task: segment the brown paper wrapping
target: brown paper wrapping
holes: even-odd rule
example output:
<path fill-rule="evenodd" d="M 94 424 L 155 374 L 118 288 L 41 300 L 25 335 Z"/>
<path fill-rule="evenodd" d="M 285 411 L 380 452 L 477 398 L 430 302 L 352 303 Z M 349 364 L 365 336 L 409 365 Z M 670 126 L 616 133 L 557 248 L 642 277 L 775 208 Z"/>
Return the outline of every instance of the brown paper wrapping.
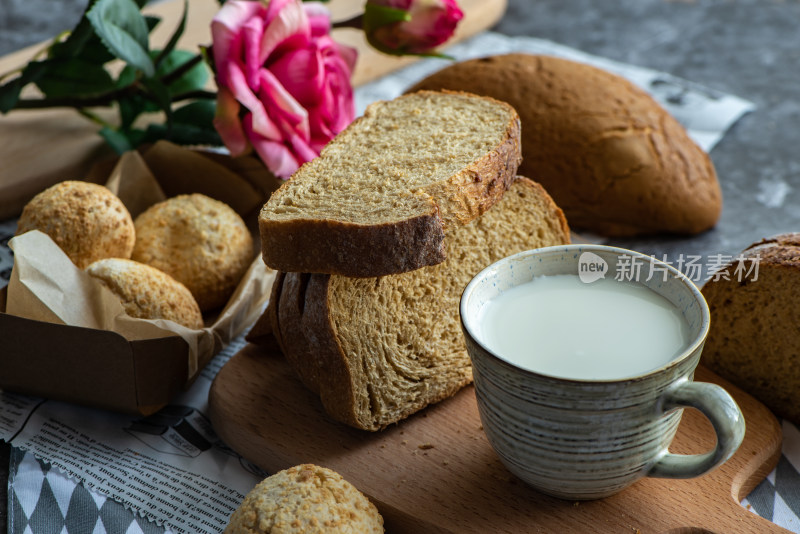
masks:
<path fill-rule="evenodd" d="M 7 290 L 6 313 L 18 317 L 51 323 L 116 332 L 131 341 L 179 336 L 187 343 L 189 356 L 187 384 L 222 347 L 257 320 L 268 299 L 275 273 L 266 267 L 255 249 L 253 262 L 227 303 L 216 317 L 204 316 L 207 325 L 201 330 L 193 330 L 166 320 L 147 320 L 129 317 L 113 293 L 72 263 L 66 254 L 46 235 L 36 230 L 13 238 L 9 244 L 14 251 L 15 262 Z M 131 151 L 121 157 L 110 174 L 106 186 L 122 200 L 134 218 L 151 205 L 173 195 L 200 192 L 229 204 L 246 220 L 252 220 L 268 194 L 263 189 L 271 186 L 268 179 L 255 186 L 222 164 L 220 157 L 207 158 L 202 154 L 163 142 L 155 145 L 142 155 Z"/>

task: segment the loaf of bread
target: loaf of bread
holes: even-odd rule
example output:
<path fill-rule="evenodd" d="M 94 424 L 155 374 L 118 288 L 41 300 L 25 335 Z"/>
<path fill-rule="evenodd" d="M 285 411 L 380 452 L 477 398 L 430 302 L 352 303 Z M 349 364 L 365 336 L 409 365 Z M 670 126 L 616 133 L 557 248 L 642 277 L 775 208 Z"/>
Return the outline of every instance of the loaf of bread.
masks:
<path fill-rule="evenodd" d="M 710 330 L 700 361 L 706 366 L 751 394 L 777 414 L 800 425 L 800 305 L 800 232 L 772 237 L 752 245 L 742 253 L 742 259 L 736 259 L 721 271 L 717 281 L 713 277 L 701 288 L 711 312 Z"/>
<path fill-rule="evenodd" d="M 335 471 L 311 464 L 303 464 L 279 472 L 265 479 L 249 492 L 239 507 L 232 515 L 224 534 L 376 534 L 384 532 L 383 519 L 375 507 L 362 493 Z"/>
<path fill-rule="evenodd" d="M 684 128 L 648 94 L 622 77 L 588 65 L 554 57 L 526 54 L 509 54 L 456 63 L 434 74 L 415 85 L 408 91 L 450 89 L 490 96 L 509 103 L 516 108 L 521 118 L 523 161 L 518 172 L 540 182 L 564 211 L 572 228 L 612 236 L 625 236 L 660 233 L 693 234 L 712 228 L 720 216 L 722 198 L 714 167 L 708 155 L 689 138 Z"/>
<path fill-rule="evenodd" d="M 168 274 L 186 286 L 195 298 L 202 311 L 212 310 L 225 304 L 255 257 L 252 237 L 242 218 L 231 208 L 224 203 L 200 194 L 175 196 L 152 206 L 138 216 L 135 221 L 136 242 L 132 255 L 132 259 L 152 266 Z"/>
<path fill-rule="evenodd" d="M 528 249 L 569 243 L 569 231 L 563 214 L 540 185 L 520 177 L 498 203 L 481 217 L 446 234 L 447 260 L 441 264 L 402 274 L 373 278 L 356 278 L 332 275 L 292 273 L 278 274 L 267 313 L 273 321 L 272 330 L 289 362 L 307 386 L 319 394 L 326 411 L 336 419 L 354 427 L 374 431 L 396 422 L 429 405 L 451 396 L 472 380 L 472 370 L 459 324 L 459 298 L 468 281 L 482 269 L 502 257 Z"/>
<path fill-rule="evenodd" d="M 119 298 L 127 315 L 137 318 L 150 319 L 167 319 L 191 329 L 202 329 L 203 319 L 198 305 L 187 288 L 167 274 L 147 265 L 131 260 L 116 258 L 106 258 L 93 263 L 85 269 L 88 274 L 99 281 Z"/>
<path fill-rule="evenodd" d="M 366 277 L 399 273 L 442 262 L 445 258 L 444 233 L 479 216 L 499 199 L 513 179 L 520 161 L 519 117 L 512 107 L 493 99 L 460 93 L 423 92 L 369 105 L 365 113 L 323 149 L 320 156 L 302 166 L 268 201 L 259 215 L 263 258 L 267 266 L 284 271 L 322 273 Z"/>
<path fill-rule="evenodd" d="M 19 219 L 15 234 L 19 235 L 31 230 L 39 230 L 48 235 L 81 270 L 98 259 L 114 257 L 130 258 L 135 243 L 135 230 L 131 216 L 123 203 L 109 189 L 96 184 L 79 181 L 65 181 L 52 186 L 38 194 L 27 203 Z"/>

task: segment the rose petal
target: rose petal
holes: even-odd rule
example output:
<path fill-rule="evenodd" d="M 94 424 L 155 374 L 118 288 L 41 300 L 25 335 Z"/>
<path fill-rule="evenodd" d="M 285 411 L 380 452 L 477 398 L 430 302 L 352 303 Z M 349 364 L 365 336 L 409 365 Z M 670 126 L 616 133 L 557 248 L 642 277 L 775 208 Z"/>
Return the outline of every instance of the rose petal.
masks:
<path fill-rule="evenodd" d="M 267 24 L 262 37 L 259 53 L 259 64 L 264 64 L 276 48 L 287 40 L 292 39 L 296 46 L 305 47 L 311 38 L 311 34 L 308 20 L 300 0 L 285 2 L 285 7 L 275 14 L 274 19 L 267 19 Z"/>
<path fill-rule="evenodd" d="M 319 151 L 313 149 L 307 141 L 301 137 L 293 134 L 290 138 L 290 142 L 294 153 L 298 162 L 304 162 L 309 161 L 315 158 L 319 155 Z"/>
<path fill-rule="evenodd" d="M 308 121 L 308 115 L 306 109 L 289 93 L 269 70 L 264 69 L 260 73 L 260 88 L 259 95 L 269 108 L 270 112 L 278 116 L 283 122 L 287 123 L 307 138 L 310 137 Z M 286 133 L 285 127 L 283 132 Z"/>
<path fill-rule="evenodd" d="M 330 32 L 331 26 L 331 17 L 330 12 L 326 6 L 320 2 L 303 2 L 303 6 L 305 10 L 309 23 L 311 31 L 311 36 L 316 37 L 326 35 Z"/>
<path fill-rule="evenodd" d="M 221 43 L 215 50 L 219 102 L 215 125 L 231 151 L 238 153 L 252 147 L 269 169 L 278 176 L 287 178 L 304 162 L 314 158 L 328 141 L 351 122 L 355 112 L 350 78 L 357 58 L 355 49 L 339 45 L 329 35 L 331 24 L 328 9 L 317 3 L 302 4 L 299 0 L 270 0 L 266 2 L 247 2 L 228 0 L 230 5 L 239 7 L 216 19 L 215 35 Z M 242 11 L 248 7 L 247 17 Z"/>
<path fill-rule="evenodd" d="M 254 149 L 258 155 L 272 173 L 281 178 L 287 179 L 299 167 L 299 163 L 289 148 L 282 142 L 269 140 L 261 137 L 251 129 L 252 124 L 246 119 L 243 124 L 246 133 L 249 138 Z"/>
<path fill-rule="evenodd" d="M 261 11 L 265 11 L 263 5 L 258 2 L 239 0 L 228 0 L 217 13 L 213 19 L 211 25 L 214 59 L 216 65 L 222 65 L 230 55 L 231 43 L 238 35 L 243 24 L 254 17 Z"/>
<path fill-rule="evenodd" d="M 323 87 L 325 71 L 322 62 L 321 54 L 314 48 L 296 49 L 290 53 L 285 54 L 275 62 L 270 65 L 269 70 L 279 81 L 282 86 L 301 104 L 306 107 L 313 106 L 319 101 Z"/>
<path fill-rule="evenodd" d="M 252 113 L 253 128 L 263 136 L 272 139 L 281 139 L 282 135 L 280 131 L 274 123 L 268 116 L 263 103 L 250 88 L 246 82 L 245 78 L 240 66 L 232 62 L 227 64 L 227 78 L 230 83 L 229 88 L 235 97 L 245 108 Z"/>
<path fill-rule="evenodd" d="M 248 85 L 252 88 L 258 87 L 258 73 L 262 66 L 263 62 L 260 58 L 259 53 L 259 49 L 264 33 L 264 20 L 259 17 L 254 17 L 242 26 L 241 30 L 243 51 L 241 55 L 244 62 L 244 72 Z"/>
<path fill-rule="evenodd" d="M 224 87 L 219 89 L 217 96 L 217 104 L 215 116 L 213 120 L 213 124 L 232 156 L 238 156 L 247 152 L 249 145 L 239 117 L 239 113 L 241 106 L 232 93 Z"/>

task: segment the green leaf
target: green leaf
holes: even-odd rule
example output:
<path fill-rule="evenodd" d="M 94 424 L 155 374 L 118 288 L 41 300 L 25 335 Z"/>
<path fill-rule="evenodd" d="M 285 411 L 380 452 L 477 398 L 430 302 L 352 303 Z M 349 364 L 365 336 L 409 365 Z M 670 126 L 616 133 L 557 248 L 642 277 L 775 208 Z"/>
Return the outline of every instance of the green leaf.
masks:
<path fill-rule="evenodd" d="M 369 33 L 375 29 L 380 27 L 399 22 L 407 22 L 411 20 L 411 14 L 406 10 L 382 6 L 368 2 L 364 7 L 364 17 L 363 19 L 364 31 Z"/>
<path fill-rule="evenodd" d="M 170 92 L 174 95 L 197 90 L 202 89 L 205 85 L 209 77 L 209 73 L 207 68 L 201 60 L 198 63 L 185 72 L 179 77 L 168 84 Z M 160 64 L 157 70 L 156 77 L 162 79 L 196 57 L 196 54 L 183 50 L 174 50 L 167 54 Z"/>
<path fill-rule="evenodd" d="M 86 16 L 87 12 L 93 7 L 97 0 L 90 0 L 87 5 L 78 23 L 65 40 L 52 45 L 48 51 L 48 57 L 52 58 L 79 57 L 93 39 L 96 43 L 93 44 L 100 44 L 95 32 Z M 103 61 L 97 61 L 97 63 L 104 63 L 114 57 L 104 50 L 108 58 Z"/>
<path fill-rule="evenodd" d="M 217 132 L 212 128 L 205 128 L 193 125 L 176 123 L 170 128 L 162 124 L 153 124 L 148 127 L 143 141 L 148 143 L 163 139 L 182 145 L 205 145 L 222 146 L 222 141 Z"/>
<path fill-rule="evenodd" d="M 51 60 L 53 63 L 44 75 L 39 78 L 36 84 L 46 97 L 50 98 L 73 97 L 81 98 L 94 96 L 114 90 L 116 84 L 103 66 L 91 63 L 79 58 L 61 60 Z"/>
<path fill-rule="evenodd" d="M 18 102 L 20 93 L 23 87 L 23 85 L 21 77 L 17 77 L 12 80 L 0 86 L 0 113 L 4 114 L 13 109 L 17 102 Z"/>
<path fill-rule="evenodd" d="M 173 120 L 176 124 L 191 125 L 201 128 L 208 128 L 213 130 L 213 121 L 216 111 L 216 102 L 213 100 L 196 100 L 173 111 Z"/>
<path fill-rule="evenodd" d="M 147 95 L 151 100 L 157 104 L 158 108 L 166 113 L 168 122 L 170 122 L 172 114 L 171 105 L 171 94 L 167 86 L 165 85 L 159 80 L 155 78 L 146 78 L 141 81 L 142 83 L 147 90 Z"/>
<path fill-rule="evenodd" d="M 122 154 L 127 151 L 131 150 L 136 147 L 125 134 L 117 130 L 112 129 L 108 127 L 103 127 L 98 133 L 118 154 Z"/>
<path fill-rule="evenodd" d="M 209 77 L 208 68 L 203 62 L 199 62 L 170 83 L 165 86 L 168 91 L 170 100 L 176 95 L 202 89 L 205 85 Z M 194 59 L 195 55 L 190 52 L 182 50 L 173 50 L 160 64 L 152 80 L 160 80 L 172 73 L 188 62 Z M 127 67 L 121 71 L 116 83 L 116 88 L 124 88 L 137 81 L 136 69 Z M 165 109 L 154 97 L 150 100 L 145 102 L 141 112 L 154 112 Z M 150 56 L 154 57 L 158 55 L 158 51 L 152 51 Z M 146 85 L 147 79 L 142 79 L 142 83 Z"/>
<path fill-rule="evenodd" d="M 131 94 L 133 95 L 118 99 L 118 107 L 121 125 L 121 129 L 125 130 L 129 129 L 137 118 L 146 111 L 148 101 L 138 94 Z"/>
<path fill-rule="evenodd" d="M 148 52 L 148 28 L 145 19 L 139 11 L 137 4 L 132 0 L 98 0 L 87 13 L 87 17 L 103 43 L 112 54 L 144 72 L 146 76 L 152 77 L 155 72 L 155 68 Z"/>
<path fill-rule="evenodd" d="M 179 39 L 183 33 L 185 29 L 188 11 L 188 0 L 184 0 L 184 7 L 181 19 L 176 29 L 165 47 L 156 59 L 155 64 L 158 70 L 161 63 L 175 48 Z"/>
<path fill-rule="evenodd" d="M 20 75 L 0 87 L 0 113 L 6 113 L 15 107 L 18 101 L 21 91 L 26 85 L 37 81 L 48 72 L 49 65 L 49 61 L 31 61 L 25 66 Z"/>
<path fill-rule="evenodd" d="M 158 16 L 152 15 L 146 15 L 144 16 L 149 32 L 150 32 L 158 26 L 162 19 Z"/>
<path fill-rule="evenodd" d="M 126 66 L 120 73 L 117 79 L 116 83 L 116 87 L 119 89 L 126 87 L 134 83 L 137 79 L 137 75 L 138 69 L 131 66 Z"/>
<path fill-rule="evenodd" d="M 93 29 L 87 19 L 82 18 L 77 25 L 64 40 L 53 44 L 48 50 L 48 58 L 66 58 L 77 57 L 84 48 L 94 33 Z"/>

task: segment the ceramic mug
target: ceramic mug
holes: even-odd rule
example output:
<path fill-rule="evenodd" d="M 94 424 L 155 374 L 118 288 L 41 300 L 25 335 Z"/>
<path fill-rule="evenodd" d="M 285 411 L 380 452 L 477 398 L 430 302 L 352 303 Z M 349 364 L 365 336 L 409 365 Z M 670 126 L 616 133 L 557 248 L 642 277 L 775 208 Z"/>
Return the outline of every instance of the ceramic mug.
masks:
<path fill-rule="evenodd" d="M 692 381 L 709 328 L 709 310 L 701 293 L 690 280 L 673 267 L 636 252 L 602 245 L 567 245 L 526 251 L 500 260 L 474 277 L 463 292 L 460 304 L 461 322 L 473 368 L 475 390 L 483 428 L 493 449 L 512 473 L 543 493 L 574 500 L 597 499 L 617 493 L 642 477 L 693 478 L 712 470 L 731 457 L 743 440 L 745 425 L 742 413 L 730 395 L 720 386 Z M 586 252 L 603 259 L 609 273 L 618 273 L 618 261 L 637 261 L 668 274 L 634 282 L 644 284 L 678 308 L 688 326 L 690 344 L 677 357 L 653 371 L 623 379 L 604 380 L 559 378 L 531 371 L 504 360 L 503 354 L 493 354 L 480 339 L 479 323 L 482 306 L 505 291 L 543 275 L 579 275 L 579 265 Z M 701 455 L 680 455 L 667 452 L 679 424 L 683 407 L 695 407 L 711 421 L 717 436 L 716 448 Z"/>

